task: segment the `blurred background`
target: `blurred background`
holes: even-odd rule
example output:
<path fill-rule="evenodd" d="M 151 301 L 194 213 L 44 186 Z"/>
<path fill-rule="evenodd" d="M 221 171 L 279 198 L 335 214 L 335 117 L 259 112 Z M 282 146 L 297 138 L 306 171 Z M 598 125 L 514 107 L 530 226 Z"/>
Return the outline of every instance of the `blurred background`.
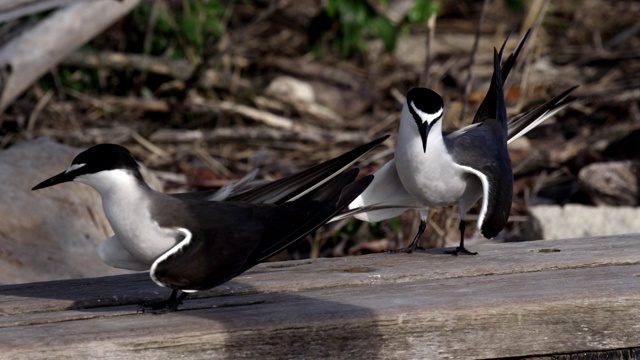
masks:
<path fill-rule="evenodd" d="M 505 93 L 510 117 L 534 107 L 577 84 L 577 101 L 509 147 L 514 170 L 515 193 L 510 221 L 498 238 L 486 241 L 475 230 L 476 209 L 471 210 L 468 249 L 481 242 L 518 241 L 638 232 L 640 125 L 640 3 L 635 1 L 504 0 L 480 1 L 418 0 L 283 0 L 279 1 L 167 0 L 41 0 L 5 0 L 0 6 L 0 283 L 7 283 L 120 273 L 101 264 L 95 253 L 97 244 L 110 235 L 97 195 L 79 185 L 66 185 L 45 194 L 28 191 L 38 182 L 66 168 L 75 154 L 94 144 L 108 142 L 126 145 L 149 170 L 146 175 L 155 188 L 170 192 L 217 188 L 260 167 L 259 178 L 276 179 L 324 161 L 380 136 L 392 133 L 392 137 L 363 160 L 361 174 L 371 173 L 393 156 L 400 111 L 408 89 L 423 85 L 438 91 L 445 99 L 445 130 L 468 125 L 488 88 L 492 71 L 493 50 L 511 33 L 505 52 L 510 53 L 528 28 L 534 29 L 508 80 Z M 415 211 L 409 211 L 397 219 L 371 224 L 346 219 L 324 227 L 274 260 L 356 255 L 407 246 L 419 224 Z M 422 244 L 428 248 L 458 244 L 458 210 L 452 207 L 432 210 Z"/>

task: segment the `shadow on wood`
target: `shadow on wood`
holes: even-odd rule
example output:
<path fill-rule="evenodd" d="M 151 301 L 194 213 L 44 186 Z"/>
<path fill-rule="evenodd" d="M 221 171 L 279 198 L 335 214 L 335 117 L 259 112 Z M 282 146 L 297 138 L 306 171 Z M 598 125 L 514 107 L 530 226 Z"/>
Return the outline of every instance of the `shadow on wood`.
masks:
<path fill-rule="evenodd" d="M 553 354 L 583 354 L 629 352 L 640 346 L 640 251 L 638 234 L 613 237 L 512 243 L 476 246 L 481 255 L 455 257 L 441 254 L 442 250 L 410 254 L 378 254 L 354 257 L 262 264 L 224 285 L 186 301 L 179 312 L 162 315 L 139 314 L 136 302 L 165 298 L 170 291 L 156 287 L 146 274 L 4 286 L 0 288 L 0 347 L 3 355 L 13 358 L 63 357 L 71 359 L 93 357 L 141 357 L 148 358 L 184 356 L 190 358 L 338 358 L 361 359 L 390 358 L 413 359 L 453 358 L 547 357 Z"/>

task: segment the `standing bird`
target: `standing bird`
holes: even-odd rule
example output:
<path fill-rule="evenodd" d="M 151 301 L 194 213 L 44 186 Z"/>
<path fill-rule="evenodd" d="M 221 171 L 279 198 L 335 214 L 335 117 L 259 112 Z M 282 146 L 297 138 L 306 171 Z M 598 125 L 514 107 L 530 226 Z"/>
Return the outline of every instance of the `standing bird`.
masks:
<path fill-rule="evenodd" d="M 301 239 L 328 221 L 357 197 L 373 180 L 372 174 L 356 180 L 358 169 L 345 170 L 388 137 L 383 137 L 300 173 L 253 188 L 246 184 L 250 178 L 216 192 L 197 192 L 177 194 L 165 194 L 154 191 L 143 180 L 137 163 L 130 152 L 122 146 L 111 144 L 96 145 L 77 155 L 66 170 L 36 185 L 32 191 L 71 181 L 79 182 L 93 187 L 101 196 L 106 216 L 115 234 L 101 244 L 98 252 L 101 259 L 110 266 L 133 270 L 150 270 L 151 279 L 160 286 L 173 289 L 169 300 L 147 305 L 154 311 L 175 311 L 180 303 L 189 293 L 209 289 L 222 284 Z"/>
<path fill-rule="evenodd" d="M 419 208 L 421 222 L 417 233 L 410 247 L 396 251 L 413 252 L 418 246 L 419 240 L 426 227 L 428 208 L 458 204 L 460 211 L 460 242 L 453 254 L 477 254 L 464 248 L 465 213 L 482 197 L 482 201 L 477 225 L 484 237 L 491 238 L 497 235 L 505 226 L 509 216 L 513 193 L 513 178 L 507 144 L 524 134 L 553 115 L 573 100 L 567 97 L 576 87 L 567 90 L 555 98 L 508 123 L 503 91 L 503 85 L 529 33 L 527 32 L 514 51 L 501 66 L 504 43 L 500 51 L 494 50 L 494 70 L 489 91 L 480 106 L 471 125 L 453 132 L 442 132 L 444 106 L 442 98 L 435 92 L 426 88 L 414 88 L 409 91 L 402 111 L 395 156 L 378 170 L 372 183 L 349 207 L 355 209 L 366 207 L 373 210 L 355 215 L 359 219 L 371 222 L 392 218 L 411 208 Z"/>

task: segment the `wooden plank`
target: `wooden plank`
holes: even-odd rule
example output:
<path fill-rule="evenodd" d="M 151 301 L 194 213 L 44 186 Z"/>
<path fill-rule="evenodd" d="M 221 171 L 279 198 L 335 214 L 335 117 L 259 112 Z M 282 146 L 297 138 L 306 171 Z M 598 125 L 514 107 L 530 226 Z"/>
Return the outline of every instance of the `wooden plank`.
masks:
<path fill-rule="evenodd" d="M 201 297 L 262 292 L 292 292 L 329 287 L 423 281 L 468 276 L 478 276 L 623 264 L 637 264 L 640 260 L 640 235 L 632 234 L 613 237 L 606 237 L 484 245 L 477 248 L 481 255 L 456 257 L 445 255 L 441 249 L 434 249 L 426 253 L 402 254 L 380 254 L 343 258 L 307 260 L 261 264 L 230 282 L 210 291 L 200 293 L 195 296 Z M 131 275 L 13 285 L 0 287 L 0 316 L 18 313 L 50 311 L 136 303 L 142 301 L 160 299 L 169 295 L 168 290 L 157 287 L 149 278 L 147 273 Z M 560 252 L 544 252 L 544 249 L 556 249 Z"/>
<path fill-rule="evenodd" d="M 163 315 L 138 314 L 134 302 L 149 297 L 165 297 L 169 291 L 156 288 L 145 274 L 0 287 L 0 355 L 12 358 L 164 357 L 207 358 L 218 357 L 251 358 L 461 358 L 520 356 L 542 356 L 552 354 L 640 347 L 640 242 L 637 235 L 615 237 L 548 241 L 477 246 L 480 256 L 446 256 L 434 251 L 424 254 L 381 254 L 346 258 L 264 264 L 222 287 L 202 294 L 203 298 L 186 301 L 180 312 Z M 540 252 L 535 249 L 556 249 L 560 252 Z"/>

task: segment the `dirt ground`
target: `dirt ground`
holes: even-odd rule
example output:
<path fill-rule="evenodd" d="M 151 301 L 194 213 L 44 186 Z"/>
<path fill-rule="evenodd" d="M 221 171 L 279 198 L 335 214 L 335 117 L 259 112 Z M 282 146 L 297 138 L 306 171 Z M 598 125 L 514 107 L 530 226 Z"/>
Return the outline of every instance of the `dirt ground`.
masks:
<path fill-rule="evenodd" d="M 445 128 L 454 129 L 469 123 L 488 88 L 492 69 L 493 46 L 499 48 L 508 34 L 512 32 L 505 51 L 510 52 L 529 26 L 534 29 L 506 86 L 509 116 L 517 115 L 577 84 L 577 101 L 510 148 L 515 176 L 515 193 L 511 221 L 496 240 L 507 241 L 525 240 L 527 206 L 542 203 L 563 204 L 568 203 L 601 204 L 599 191 L 579 178 L 583 169 L 595 163 L 637 159 L 640 154 L 640 48 L 639 3 L 634 1 L 530 1 L 515 9 L 508 8 L 509 1 L 488 1 L 480 29 L 480 41 L 472 61 L 474 43 L 484 1 L 441 1 L 431 42 L 425 24 L 402 24 L 394 51 L 385 53 L 381 39 L 365 36 L 366 52 L 345 58 L 331 45 L 340 35 L 332 23 L 316 45 L 310 44 L 324 9 L 318 1 L 261 1 L 225 3 L 221 35 L 207 37 L 201 47 L 184 45 L 179 35 L 168 48 L 182 47 L 182 56 L 153 53 L 144 49 L 162 30 L 139 8 L 70 56 L 34 84 L 1 115 L 0 144 L 3 148 L 44 135 L 81 148 L 108 141 L 127 146 L 143 164 L 156 171 L 169 191 L 218 187 L 259 167 L 261 178 L 271 179 L 284 176 L 337 155 L 374 138 L 391 133 L 392 137 L 362 163 L 363 173 L 371 173 L 393 155 L 401 105 L 410 87 L 429 86 L 445 98 Z M 371 225 L 346 220 L 319 229 L 314 237 L 281 255 L 279 259 L 343 255 L 382 251 L 409 243 L 417 225 L 416 214 L 410 211 L 397 220 Z M 450 208 L 432 212 L 423 244 L 442 246 L 457 240 L 457 209 Z M 178 13 L 181 5 L 164 1 L 150 1 L 142 4 L 151 11 L 158 6 Z M 628 204 L 614 196 L 609 202 L 615 205 L 637 205 L 637 191 Z M 7 35 L 7 25 L 26 22 L 22 19 L 2 24 L 0 35 Z"/>

